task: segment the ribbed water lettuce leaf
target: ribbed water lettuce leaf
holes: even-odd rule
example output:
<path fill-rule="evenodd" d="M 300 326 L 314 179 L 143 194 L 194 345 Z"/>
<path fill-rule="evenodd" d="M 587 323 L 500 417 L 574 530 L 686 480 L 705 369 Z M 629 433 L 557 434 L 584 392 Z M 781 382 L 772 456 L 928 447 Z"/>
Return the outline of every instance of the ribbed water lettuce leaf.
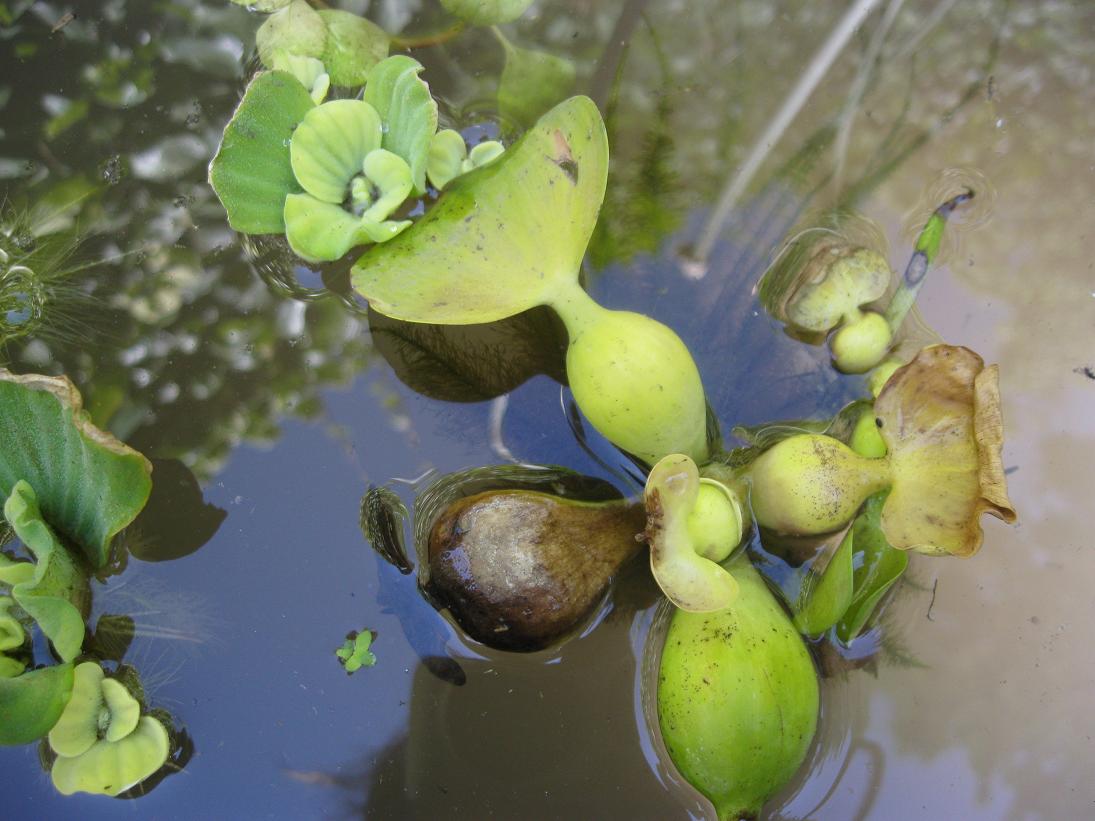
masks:
<path fill-rule="evenodd" d="M 4 506 L 4 515 L 20 539 L 35 556 L 36 562 L 12 562 L 0 553 L 0 581 L 12 585 L 12 598 L 38 625 L 64 661 L 72 661 L 80 651 L 85 633 L 84 618 L 90 607 L 90 593 L 86 573 L 66 550 L 42 518 L 33 489 L 24 480 L 16 483 Z"/>
<path fill-rule="evenodd" d="M 291 74 L 283 71 L 269 71 L 257 75 L 248 87 L 240 104 L 225 130 L 220 147 L 210 166 L 209 180 L 228 214 L 229 225 L 235 230 L 247 234 L 279 234 L 285 231 L 283 208 L 287 194 L 302 191 L 294 176 L 290 160 L 290 139 L 294 130 L 314 104 L 307 89 Z"/>
<path fill-rule="evenodd" d="M 74 681 L 73 664 L 67 663 L 26 672 L 14 678 L 0 678 L 0 745 L 11 746 L 30 743 L 47 734 L 59 718 L 70 697 Z"/>
<path fill-rule="evenodd" d="M 33 375 L 18 376 L 0 368 L 0 497 L 7 498 L 21 479 L 33 488 L 44 521 L 80 549 L 95 569 L 107 564 L 112 538 L 135 518 L 146 502 L 151 490 L 151 465 L 145 457 L 92 424 L 83 410 L 80 394 L 68 379 Z"/>

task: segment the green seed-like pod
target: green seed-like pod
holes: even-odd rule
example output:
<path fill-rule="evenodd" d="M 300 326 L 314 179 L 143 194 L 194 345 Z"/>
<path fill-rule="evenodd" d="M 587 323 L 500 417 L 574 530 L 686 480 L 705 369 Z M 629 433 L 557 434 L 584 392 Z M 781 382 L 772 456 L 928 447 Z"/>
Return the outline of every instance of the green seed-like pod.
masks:
<path fill-rule="evenodd" d="M 837 368 L 845 373 L 864 373 L 878 364 L 885 356 L 893 341 L 892 330 L 884 317 L 875 311 L 865 311 L 856 319 L 841 326 L 830 340 L 830 351 Z"/>
<path fill-rule="evenodd" d="M 756 817 L 765 801 L 782 787 L 801 766 L 816 729 L 820 691 L 816 671 L 805 645 L 790 621 L 746 556 L 740 554 L 728 567 L 740 584 L 740 596 L 732 607 L 722 611 L 702 614 L 676 610 L 669 626 L 661 656 L 657 696 L 659 722 L 665 747 L 681 775 L 713 803 L 720 821 Z"/>
<path fill-rule="evenodd" d="M 749 469 L 752 508 L 757 522 L 767 528 L 794 535 L 812 535 L 834 531 L 851 520 L 867 497 L 891 484 L 887 460 L 862 457 L 837 439 L 819 434 L 800 434 L 781 441 L 757 458 Z"/>
<path fill-rule="evenodd" d="M 706 424 L 706 401 L 699 372 L 686 345 L 670 328 L 647 316 L 625 311 L 612 311 L 599 306 L 577 286 L 567 291 L 567 298 L 552 304 L 566 324 L 570 338 L 567 356 L 567 372 L 571 389 L 580 408 L 596 429 L 617 446 L 652 465 L 667 454 L 682 453 L 701 464 L 707 461 Z"/>

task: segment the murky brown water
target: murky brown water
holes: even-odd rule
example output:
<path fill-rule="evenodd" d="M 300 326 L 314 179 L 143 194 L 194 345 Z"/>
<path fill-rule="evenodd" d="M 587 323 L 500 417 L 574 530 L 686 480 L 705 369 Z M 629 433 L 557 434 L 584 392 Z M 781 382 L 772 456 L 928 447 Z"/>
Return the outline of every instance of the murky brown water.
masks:
<path fill-rule="evenodd" d="M 5 818 L 138 817 L 702 818 L 706 804 L 661 768 L 643 718 L 638 672 L 657 596 L 640 561 L 629 567 L 593 629 L 555 652 L 518 656 L 473 649 L 417 595 L 412 580 L 375 558 L 358 530 L 358 502 L 368 484 L 503 461 L 505 456 L 609 475 L 569 434 L 556 381 L 537 375 L 499 402 L 447 402 L 409 390 L 372 346 L 368 323 L 332 300 L 308 303 L 277 294 L 261 280 L 204 181 L 206 165 L 243 86 L 242 59 L 258 19 L 222 1 L 80 3 L 75 21 L 50 35 L 68 6 L 40 1 L 0 33 L 0 178 L 14 204 L 82 200 L 58 215 L 89 233 L 80 258 L 112 258 L 89 275 L 91 297 L 64 333 L 11 346 L 5 353 L 13 370 L 68 373 L 85 393 L 97 420 L 155 459 L 180 459 L 201 482 L 205 501 L 228 512 L 212 540 L 176 561 L 133 562 L 98 593 L 97 613 L 131 613 L 140 628 L 129 659 L 193 738 L 194 754 L 184 771 L 129 807 L 104 798 L 56 796 L 30 748 L 2 750 Z M 848 3 L 565 1 L 536 3 L 534 15 L 510 27 L 516 41 L 573 58 L 579 84 L 607 113 L 614 159 L 607 206 L 590 255 L 590 287 L 606 305 L 642 310 L 674 325 L 693 349 L 723 426 L 829 413 L 862 388 L 860 379 L 832 377 L 822 353 L 786 339 L 753 301 L 752 286 L 800 216 L 843 202 L 876 222 L 888 238 L 892 263 L 903 266 L 917 227 L 950 179 L 981 180 L 976 218 L 956 219 L 944 265 L 930 276 L 919 301 L 924 319 L 944 338 L 1000 363 L 1010 489 L 1022 520 L 1015 529 L 987 519 L 985 548 L 971 560 L 918 559 L 887 617 L 886 646 L 875 671 L 857 670 L 825 680 L 822 731 L 809 765 L 770 813 L 784 819 L 1056 819 L 1092 816 L 1095 656 L 1089 645 L 1095 554 L 1085 518 L 1095 486 L 1095 270 L 1087 252 L 1095 201 L 1095 12 L 1083 3 L 879 2 L 745 186 L 698 281 L 677 251 L 697 238 L 725 181 L 742 165 Z M 473 32 L 445 47 L 420 51 L 430 83 L 458 119 L 489 109 L 500 62 L 488 34 Z M 348 678 L 332 656 L 348 629 L 376 629 L 378 665 Z M 374 2 L 369 14 L 392 29 L 425 30 L 439 18 L 434 2 Z M 864 63 L 886 13 L 895 15 L 875 66 Z M 854 109 L 845 154 L 833 124 Z M 162 519 L 160 537 L 185 525 Z M 59 120 L 86 101 L 86 115 Z M 594 450 L 618 466 L 602 442 Z M 410 484 L 392 484 L 409 501 Z"/>

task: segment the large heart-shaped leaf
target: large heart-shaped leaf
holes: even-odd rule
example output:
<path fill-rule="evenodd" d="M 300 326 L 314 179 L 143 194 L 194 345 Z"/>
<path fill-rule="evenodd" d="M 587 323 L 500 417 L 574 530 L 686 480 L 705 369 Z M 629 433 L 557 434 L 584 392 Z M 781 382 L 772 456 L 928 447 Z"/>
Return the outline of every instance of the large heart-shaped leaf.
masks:
<path fill-rule="evenodd" d="M 225 130 L 220 147 L 210 166 L 209 181 L 226 209 L 230 226 L 237 231 L 249 234 L 279 234 L 285 231 L 283 208 L 287 194 L 302 191 L 295 178 L 290 159 L 290 139 L 297 126 L 314 106 L 308 90 L 291 74 L 280 70 L 258 74 L 248 87 L 244 97 Z"/>
<path fill-rule="evenodd" d="M 151 486 L 151 464 L 139 453 L 92 425 L 83 410 L 80 394 L 68 379 L 34 375 L 16 376 L 0 368 L 0 497 L 8 497 L 19 480 L 26 480 L 37 495 L 38 505 L 46 522 L 82 550 L 95 569 L 107 564 L 112 538 L 135 518 L 149 497 Z"/>
<path fill-rule="evenodd" d="M 35 556 L 36 563 L 11 562 L 0 553 L 0 580 L 12 585 L 12 596 L 17 604 L 34 619 L 64 662 L 73 660 L 80 651 L 85 633 L 84 618 L 90 607 L 90 593 L 86 574 L 68 553 L 42 518 L 33 489 L 23 480 L 15 484 L 4 506 L 4 515 L 19 537 Z"/>
<path fill-rule="evenodd" d="M 1001 457 L 1003 435 L 996 365 L 986 367 L 981 357 L 967 348 L 937 344 L 923 349 L 914 360 L 894 373 L 875 402 L 875 412 L 888 453 L 893 485 L 881 513 L 881 529 L 894 548 L 931 554 L 974 555 L 984 539 L 979 516 L 987 512 L 1010 524 L 1016 520 L 1016 513 L 1009 500 Z"/>
<path fill-rule="evenodd" d="M 30 743 L 47 734 L 61 715 L 71 695 L 74 678 L 74 669 L 71 662 L 26 672 L 14 678 L 0 678 L 0 745 L 20 745 Z"/>
<path fill-rule="evenodd" d="M 593 101 L 585 97 L 574 97 L 555 107 L 497 160 L 454 181 L 426 216 L 394 240 L 367 252 L 353 268 L 353 286 L 381 313 L 406 321 L 457 324 L 484 323 L 504 318 L 541 304 L 550 304 L 577 286 L 578 271 L 604 195 L 608 168 L 608 144 L 603 122 Z"/>

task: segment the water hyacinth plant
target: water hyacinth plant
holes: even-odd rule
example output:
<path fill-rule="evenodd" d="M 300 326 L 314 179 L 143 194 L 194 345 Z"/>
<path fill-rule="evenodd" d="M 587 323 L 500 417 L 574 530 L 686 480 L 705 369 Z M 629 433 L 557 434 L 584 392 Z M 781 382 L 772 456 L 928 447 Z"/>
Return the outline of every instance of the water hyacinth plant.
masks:
<path fill-rule="evenodd" d="M 881 508 L 881 528 L 892 547 L 931 554 L 974 555 L 982 542 L 980 515 L 987 512 L 1009 523 L 1015 520 L 1015 512 L 1008 498 L 1000 456 L 1002 437 L 997 370 L 967 348 L 938 345 L 925 348 L 912 363 L 894 372 L 874 404 L 874 415 L 887 454 L 879 458 L 862 457 L 837 439 L 817 434 L 802 434 L 780 441 L 748 467 L 753 513 L 761 525 L 785 533 L 804 535 L 830 532 L 849 522 L 868 496 L 888 488 L 890 492 Z"/>
<path fill-rule="evenodd" d="M 890 351 L 930 267 L 938 256 L 946 222 L 953 211 L 975 195 L 968 189 L 936 208 L 917 238 L 913 254 L 897 287 L 888 300 L 884 299 L 890 288 L 893 274 L 886 259 L 875 250 L 846 242 L 828 230 L 805 230 L 787 246 L 762 280 L 759 287 L 762 302 L 772 314 L 798 332 L 815 337 L 829 334 L 828 342 L 835 366 L 844 373 L 864 373 L 879 365 Z"/>
<path fill-rule="evenodd" d="M 709 439 L 708 410 L 700 371 L 679 335 L 650 316 L 599 306 L 580 284 L 580 270 L 606 191 L 610 153 L 604 122 L 594 101 L 582 95 L 549 105 L 574 79 L 573 67 L 516 47 L 495 29 L 507 57 L 497 96 L 507 145 L 492 140 L 469 147 L 458 130 L 443 128 L 420 63 L 406 55 L 386 56 L 392 40 L 336 11 L 315 11 L 301 1 L 270 0 L 257 47 L 266 70 L 253 77 L 209 170 L 233 228 L 246 234 L 284 234 L 291 250 L 306 263 L 334 262 L 360 247 L 351 271 L 351 286 L 368 302 L 379 329 L 402 323 L 454 327 L 502 322 L 534 309 L 550 308 L 566 328 L 566 381 L 583 416 L 646 474 L 642 500 L 576 498 L 519 483 L 446 497 L 431 488 L 416 502 L 415 538 L 420 588 L 474 642 L 509 651 L 541 650 L 570 637 L 601 599 L 624 561 L 647 544 L 653 578 L 674 608 L 661 652 L 657 695 L 660 728 L 670 756 L 682 775 L 713 802 L 720 818 L 752 817 L 801 765 L 816 728 L 819 680 L 802 636 L 855 640 L 909 563 L 906 551 L 970 555 L 980 546 L 980 513 L 1015 518 L 1003 484 L 996 372 L 968 350 L 936 345 L 904 365 L 893 346 L 951 211 L 972 194 L 963 194 L 940 206 L 922 233 L 905 278 L 894 291 L 889 265 L 879 252 L 817 232 L 786 255 L 760 286 L 762 301 L 797 335 L 827 340 L 838 370 L 873 374 L 874 401 L 859 400 L 834 424 L 761 435 L 740 453 L 722 454 Z M 839 534 L 824 570 L 807 573 L 798 597 L 781 606 L 740 545 L 755 521 L 762 546 L 772 534 Z M 406 509 L 395 494 L 370 490 L 361 517 L 379 552 L 406 574 L 414 568 L 399 539 Z M 468 25 L 495 25 L 518 17 L 530 3 L 442 1 L 460 21 L 444 37 Z M 371 633 L 362 630 L 336 652 L 348 672 L 371 664 Z M 351 95 L 328 100 L 332 87 L 347 87 Z"/>

